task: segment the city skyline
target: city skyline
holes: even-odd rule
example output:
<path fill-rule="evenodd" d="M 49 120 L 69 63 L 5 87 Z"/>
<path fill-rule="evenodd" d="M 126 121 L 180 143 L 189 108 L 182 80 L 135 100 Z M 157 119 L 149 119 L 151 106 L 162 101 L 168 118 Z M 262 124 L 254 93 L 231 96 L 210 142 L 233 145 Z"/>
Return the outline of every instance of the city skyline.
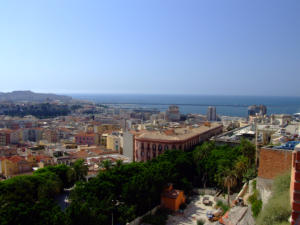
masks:
<path fill-rule="evenodd" d="M 0 25 L 2 29 L 0 40 L 0 68 L 1 80 L 0 87 L 1 93 L 16 90 L 31 90 L 36 92 L 69 94 L 74 93 L 98 94 L 166 94 L 209 95 L 286 96 L 300 96 L 298 85 L 300 81 L 300 43 L 300 17 L 299 13 L 300 5 L 299 1 L 261 1 L 241 2 L 232 0 L 227 2 L 215 1 L 131 1 L 127 2 L 119 1 L 100 2 L 92 1 L 88 3 L 81 1 L 62 1 L 41 2 L 37 1 L 15 2 L 3 2 L 0 11 Z"/>

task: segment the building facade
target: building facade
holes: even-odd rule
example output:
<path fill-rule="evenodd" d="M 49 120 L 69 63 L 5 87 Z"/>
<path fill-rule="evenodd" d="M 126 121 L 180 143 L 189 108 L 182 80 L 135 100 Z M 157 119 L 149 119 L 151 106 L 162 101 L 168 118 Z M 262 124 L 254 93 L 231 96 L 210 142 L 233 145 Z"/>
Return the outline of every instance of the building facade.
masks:
<path fill-rule="evenodd" d="M 187 150 L 192 148 L 200 143 L 207 140 L 213 136 L 217 135 L 222 133 L 223 126 L 218 124 L 211 124 L 211 127 L 203 126 L 196 128 L 191 127 L 174 129 L 163 132 L 147 132 L 135 137 L 135 148 L 134 153 L 135 161 L 145 161 L 150 160 L 156 157 L 164 152 L 168 150 Z"/>
<path fill-rule="evenodd" d="M 98 134 L 94 133 L 80 133 L 75 136 L 75 140 L 77 145 L 98 145 L 99 143 L 99 138 Z"/>
<path fill-rule="evenodd" d="M 121 137 L 120 137 L 116 135 L 108 135 L 107 138 L 107 143 L 106 148 L 109 149 L 110 149 L 114 151 L 120 152 L 121 150 Z"/>
<path fill-rule="evenodd" d="M 167 120 L 172 122 L 176 122 L 180 120 L 180 116 L 179 107 L 175 105 L 172 105 L 168 107 L 170 108 L 166 111 L 166 118 Z"/>
<path fill-rule="evenodd" d="M 5 146 L 10 144 L 10 136 L 12 131 L 8 130 L 1 130 L 0 133 L 0 146 Z"/>
<path fill-rule="evenodd" d="M 210 106 L 209 105 L 207 112 L 207 120 L 210 121 L 217 121 L 216 107 Z"/>
<path fill-rule="evenodd" d="M 123 155 L 127 157 L 132 161 L 134 160 L 134 155 L 135 149 L 134 151 L 135 146 L 134 143 L 135 135 L 128 131 L 126 131 L 123 135 L 123 140 L 124 144 L 123 145 Z"/>

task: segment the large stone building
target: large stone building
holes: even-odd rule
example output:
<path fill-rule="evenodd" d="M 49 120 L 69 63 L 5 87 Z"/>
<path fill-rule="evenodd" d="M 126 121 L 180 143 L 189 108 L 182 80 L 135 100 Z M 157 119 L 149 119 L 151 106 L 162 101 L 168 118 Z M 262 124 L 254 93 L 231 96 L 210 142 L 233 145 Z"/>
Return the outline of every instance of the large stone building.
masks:
<path fill-rule="evenodd" d="M 108 135 L 107 137 L 106 148 L 108 149 L 112 149 L 110 150 L 116 151 L 120 153 L 122 149 L 122 137 L 120 135 L 116 134 L 110 134 L 112 135 Z"/>
<path fill-rule="evenodd" d="M 96 133 L 80 133 L 75 136 L 75 140 L 77 145 L 99 145 L 100 143 L 100 139 L 98 134 Z"/>
<path fill-rule="evenodd" d="M 12 131 L 10 130 L 0 130 L 0 146 L 5 146 L 10 144 L 10 136 Z"/>
<path fill-rule="evenodd" d="M 180 120 L 180 116 L 179 107 L 175 105 L 171 105 L 166 112 L 166 118 L 167 120 L 172 122 L 176 122 Z"/>
<path fill-rule="evenodd" d="M 208 126 L 203 125 L 198 127 L 191 127 L 176 128 L 163 131 L 147 131 L 143 132 L 135 137 L 134 155 L 135 161 L 145 161 L 150 160 L 163 153 L 164 151 L 174 149 L 183 150 L 187 150 L 202 142 L 207 140 L 211 137 L 216 135 L 222 133 L 223 126 L 217 123 L 213 123 Z"/>

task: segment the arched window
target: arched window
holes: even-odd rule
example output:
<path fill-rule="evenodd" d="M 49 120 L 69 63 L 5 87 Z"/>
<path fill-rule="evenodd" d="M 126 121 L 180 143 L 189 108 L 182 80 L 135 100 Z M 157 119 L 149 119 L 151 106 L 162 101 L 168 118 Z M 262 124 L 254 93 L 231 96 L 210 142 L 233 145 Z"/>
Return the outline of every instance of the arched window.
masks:
<path fill-rule="evenodd" d="M 153 144 L 152 146 L 152 150 L 156 150 L 156 144 Z"/>
<path fill-rule="evenodd" d="M 158 145 L 158 149 L 159 155 L 161 153 L 162 149 L 162 148 L 161 144 Z"/>
<path fill-rule="evenodd" d="M 141 143 L 141 148 L 143 151 L 144 147 L 144 143 Z"/>
<path fill-rule="evenodd" d="M 164 150 L 168 150 L 168 145 L 165 145 L 164 148 Z"/>

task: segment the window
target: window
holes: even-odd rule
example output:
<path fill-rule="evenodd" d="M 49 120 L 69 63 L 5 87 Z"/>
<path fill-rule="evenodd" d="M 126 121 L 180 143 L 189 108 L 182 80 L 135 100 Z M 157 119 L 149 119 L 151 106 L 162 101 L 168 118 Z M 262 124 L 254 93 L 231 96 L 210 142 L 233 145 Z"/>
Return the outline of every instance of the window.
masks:
<path fill-rule="evenodd" d="M 159 143 L 158 150 L 160 153 L 162 151 L 162 147 Z"/>
<path fill-rule="evenodd" d="M 168 145 L 165 145 L 164 148 L 164 150 L 168 150 Z"/>

